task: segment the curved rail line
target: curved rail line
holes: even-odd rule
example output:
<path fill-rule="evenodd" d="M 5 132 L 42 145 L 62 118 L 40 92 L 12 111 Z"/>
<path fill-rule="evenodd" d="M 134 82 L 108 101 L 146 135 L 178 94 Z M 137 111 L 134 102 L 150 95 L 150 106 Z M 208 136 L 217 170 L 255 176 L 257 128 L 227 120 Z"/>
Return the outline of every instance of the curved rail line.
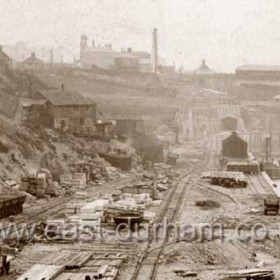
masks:
<path fill-rule="evenodd" d="M 207 151 L 207 153 L 204 161 L 201 165 L 186 173 L 179 177 L 177 185 L 172 189 L 167 198 L 164 205 L 157 222 L 162 222 L 165 217 L 168 222 L 174 222 L 181 208 L 184 199 L 187 192 L 190 188 L 191 184 L 191 178 L 196 175 L 202 171 L 208 166 L 211 161 L 211 157 L 213 154 L 213 146 L 217 143 L 213 143 L 213 138 L 210 143 L 211 147 Z M 155 256 L 155 261 L 152 265 L 152 269 L 150 271 L 150 275 L 148 276 L 146 270 L 142 277 L 145 273 L 145 279 L 155 280 L 160 262 L 161 257 L 167 244 L 168 238 L 170 234 L 171 229 L 169 227 L 165 237 L 162 242 L 158 248 L 158 251 Z M 132 276 L 131 280 L 135 280 L 139 279 L 140 273 L 143 268 L 145 259 L 146 261 L 153 250 L 150 250 L 153 244 L 155 236 L 152 234 L 148 241 L 148 243 L 141 256 L 137 263 L 136 267 Z M 175 206 L 172 205 L 174 202 Z"/>

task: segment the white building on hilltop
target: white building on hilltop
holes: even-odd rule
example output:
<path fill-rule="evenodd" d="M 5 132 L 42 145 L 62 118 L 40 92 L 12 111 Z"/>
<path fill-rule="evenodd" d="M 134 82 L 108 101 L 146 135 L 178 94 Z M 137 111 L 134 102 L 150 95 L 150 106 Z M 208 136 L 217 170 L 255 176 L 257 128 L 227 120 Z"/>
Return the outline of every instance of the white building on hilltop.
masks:
<path fill-rule="evenodd" d="M 96 46 L 94 42 L 95 41 L 93 41 L 91 46 L 88 46 L 88 42 L 87 41 L 88 39 L 86 35 L 82 35 L 81 37 L 80 48 L 80 62 L 82 67 L 89 68 L 96 67 L 108 70 L 108 69 L 112 69 L 114 68 L 115 58 L 119 53 L 115 51 L 112 49 L 112 45 L 108 44 L 104 46 Z"/>

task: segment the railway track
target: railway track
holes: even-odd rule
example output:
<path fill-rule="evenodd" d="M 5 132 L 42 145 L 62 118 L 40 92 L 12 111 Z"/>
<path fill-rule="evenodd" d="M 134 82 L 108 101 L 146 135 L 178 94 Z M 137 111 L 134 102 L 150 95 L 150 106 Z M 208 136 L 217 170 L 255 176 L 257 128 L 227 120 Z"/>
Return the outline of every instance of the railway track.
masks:
<path fill-rule="evenodd" d="M 24 226 L 25 227 L 29 229 L 35 224 L 39 225 L 39 223 L 44 221 L 48 219 L 48 218 L 52 218 L 65 211 L 66 205 L 68 203 L 73 200 L 72 196 L 66 198 L 62 198 L 57 202 L 43 207 L 38 211 L 32 214 L 28 214 L 24 217 L 18 220 L 14 223 L 17 227 L 13 227 L 13 231 L 9 232 L 9 235 L 13 238 L 19 231 L 20 233 Z M 3 218 L 2 225 L 0 220 L 1 229 L 0 227 L 0 242 L 4 240 L 1 240 L 1 239 L 4 235 L 5 237 L 5 231 L 9 230 L 10 226 L 11 226 L 8 220 Z M 120 185 L 125 184 L 129 182 L 135 178 L 130 178 L 128 179 L 122 179 L 118 182 L 111 185 L 117 187 Z M 90 196 L 94 195 L 94 191 L 91 191 L 87 194 Z"/>
<path fill-rule="evenodd" d="M 177 186 L 172 189 L 167 198 L 157 221 L 157 223 L 163 222 L 164 217 L 168 223 L 174 223 L 177 217 L 184 199 L 192 184 L 193 183 L 192 178 L 199 174 L 202 171 L 212 162 L 212 158 L 214 155 L 214 149 L 217 143 L 211 139 L 210 146 L 208 150 L 206 155 L 205 160 L 201 165 L 188 172 L 184 174 L 179 178 Z M 154 232 L 150 237 L 146 246 L 142 254 L 137 263 L 136 267 L 132 276 L 131 280 L 138 280 L 145 279 L 156 280 L 158 268 L 160 264 L 161 257 L 168 242 L 168 238 L 171 232 L 171 228 L 169 228 L 166 234 L 158 241 L 155 237 Z M 153 250 L 154 247 L 159 247 L 155 250 Z"/>
<path fill-rule="evenodd" d="M 263 196 L 272 195 L 276 195 L 260 173 L 256 175 L 247 175 L 247 177 L 250 183 L 251 188 L 252 188 L 257 195 L 258 195 L 259 199 L 263 199 L 265 197 Z"/>

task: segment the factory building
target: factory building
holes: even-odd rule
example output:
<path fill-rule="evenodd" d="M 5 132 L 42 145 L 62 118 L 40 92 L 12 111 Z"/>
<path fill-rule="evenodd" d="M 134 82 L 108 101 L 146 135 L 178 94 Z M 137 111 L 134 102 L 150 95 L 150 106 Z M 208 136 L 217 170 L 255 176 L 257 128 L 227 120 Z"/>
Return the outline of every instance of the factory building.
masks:
<path fill-rule="evenodd" d="M 88 44 L 88 39 L 86 35 L 82 35 L 81 37 L 80 48 L 80 62 L 82 67 L 87 68 L 93 68 L 95 67 L 107 70 L 115 68 L 114 67 L 115 62 L 115 58 L 118 54 L 118 52 L 117 52 L 112 49 L 112 45 L 108 44 L 104 46 L 99 46 L 101 45 L 96 46 L 94 41 L 92 41 L 92 45 L 90 47 Z"/>

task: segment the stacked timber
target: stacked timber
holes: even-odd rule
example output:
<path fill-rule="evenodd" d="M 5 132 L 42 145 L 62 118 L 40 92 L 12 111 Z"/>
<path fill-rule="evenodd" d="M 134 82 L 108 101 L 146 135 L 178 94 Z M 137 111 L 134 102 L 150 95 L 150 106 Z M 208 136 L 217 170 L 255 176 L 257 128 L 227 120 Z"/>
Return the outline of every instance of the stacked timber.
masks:
<path fill-rule="evenodd" d="M 41 174 L 38 174 L 36 182 L 36 187 L 35 196 L 39 198 L 41 198 L 45 195 L 47 187 L 46 176 L 47 175 L 43 173 L 39 173 Z"/>
<path fill-rule="evenodd" d="M 223 280 L 242 279 L 250 279 L 254 280 L 263 279 L 271 280 L 274 279 L 274 273 L 272 270 L 266 269 L 249 269 L 245 270 L 234 271 L 226 273 L 225 274 L 225 278 L 224 276 Z"/>
<path fill-rule="evenodd" d="M 104 213 L 104 209 L 109 203 L 109 201 L 104 199 L 99 199 L 89 203 L 85 204 L 82 208 L 81 206 L 80 215 L 81 219 L 84 220 L 94 220 L 94 221 L 98 220 L 102 218 Z"/>
<path fill-rule="evenodd" d="M 25 279 L 32 280 L 45 279 L 52 280 L 56 278 L 64 269 L 64 266 L 51 265 L 35 264 L 35 265 L 17 279 L 18 280 L 27 280 Z"/>
<path fill-rule="evenodd" d="M 66 215 L 76 215 L 80 214 L 80 209 L 84 206 L 87 201 L 87 194 L 84 192 L 76 192 L 74 196 L 74 201 L 70 202 L 66 204 Z"/>
<path fill-rule="evenodd" d="M 34 174 L 31 174 L 27 177 L 22 178 L 22 180 L 20 190 L 27 192 L 32 195 L 37 197 L 38 198 L 42 198 L 46 194 L 46 190 L 48 186 L 47 181 L 46 174 L 44 173 L 39 173 L 38 175 Z"/>
<path fill-rule="evenodd" d="M 60 177 L 60 181 L 61 185 L 69 186 L 75 189 L 84 189 L 86 186 L 86 174 L 84 173 L 74 173 L 73 175 L 69 174 L 62 174 Z"/>

